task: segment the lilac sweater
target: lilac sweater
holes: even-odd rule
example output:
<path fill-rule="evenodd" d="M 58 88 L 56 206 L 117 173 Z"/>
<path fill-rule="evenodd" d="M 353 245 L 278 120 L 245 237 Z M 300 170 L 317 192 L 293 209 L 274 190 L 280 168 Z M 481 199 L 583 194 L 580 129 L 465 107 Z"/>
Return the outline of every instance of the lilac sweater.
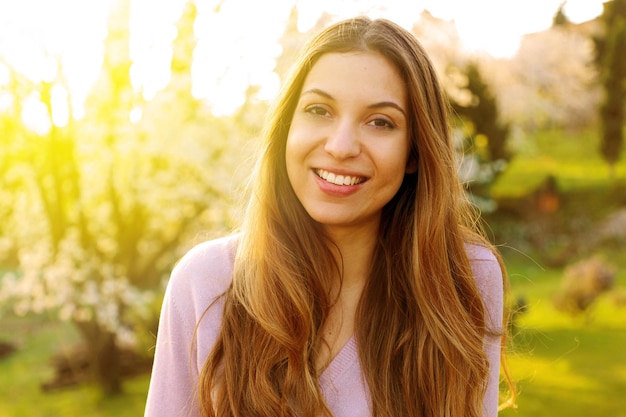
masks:
<path fill-rule="evenodd" d="M 230 284 L 236 244 L 236 239 L 232 236 L 203 243 L 195 247 L 184 256 L 174 269 L 166 291 L 161 312 L 152 374 L 144 417 L 200 416 L 199 409 L 195 398 L 198 376 L 219 332 L 221 317 L 222 304 L 219 300 L 201 320 L 197 330 L 197 340 L 192 344 L 194 329 L 210 303 L 226 290 Z M 362 376 L 358 357 L 356 340 L 352 337 L 344 346 L 320 377 L 320 385 L 329 407 L 335 417 L 362 417 L 371 416 L 368 388 Z M 488 323 L 499 329 L 502 322 L 503 290 L 501 269 L 493 254 L 487 249 L 477 246 L 468 246 L 468 252 L 479 287 L 488 310 Z M 485 347 L 490 363 L 490 380 L 484 403 L 485 417 L 497 417 L 500 341 L 496 338 L 488 338 Z"/>

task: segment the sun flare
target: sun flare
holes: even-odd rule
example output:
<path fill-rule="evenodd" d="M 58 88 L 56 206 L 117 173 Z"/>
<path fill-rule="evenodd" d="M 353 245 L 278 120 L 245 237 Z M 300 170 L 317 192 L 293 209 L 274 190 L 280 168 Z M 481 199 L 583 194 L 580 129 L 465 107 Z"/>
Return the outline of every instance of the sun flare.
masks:
<path fill-rule="evenodd" d="M 409 28 L 416 20 L 423 9 L 429 10 L 434 16 L 455 22 L 460 37 L 467 48 L 500 57 L 513 56 L 524 33 L 542 30 L 550 26 L 552 19 L 562 0 L 511 1 L 481 0 L 470 2 L 455 0 L 426 0 L 414 2 L 390 0 L 383 6 L 372 0 L 335 1 L 281 0 L 273 3 L 270 11 L 265 3 L 242 0 L 197 0 L 198 14 L 195 29 L 197 40 L 193 70 L 193 95 L 210 103 L 215 114 L 228 114 L 244 103 L 247 85 L 260 85 L 260 98 L 271 98 L 278 89 L 279 79 L 273 71 L 276 58 L 282 51 L 277 43 L 293 5 L 297 6 L 300 14 L 299 29 L 306 30 L 325 12 L 340 18 L 364 13 L 374 17 L 387 17 Z M 63 80 L 67 86 L 66 92 L 56 91 L 69 97 L 74 117 L 82 118 L 82 105 L 99 72 L 102 61 L 103 41 L 107 35 L 107 14 L 113 0 L 92 1 L 76 0 L 32 0 L 14 1 L 0 0 L 0 85 L 7 83 L 9 67 L 33 82 Z M 130 0 L 131 4 L 130 30 L 131 36 L 130 54 L 133 61 L 130 81 L 148 100 L 168 84 L 172 42 L 176 35 L 176 24 L 186 0 Z M 565 4 L 565 11 L 572 21 L 586 21 L 601 13 L 603 0 L 568 0 Z M 67 108 L 56 111 L 55 124 L 63 125 L 69 116 Z"/>

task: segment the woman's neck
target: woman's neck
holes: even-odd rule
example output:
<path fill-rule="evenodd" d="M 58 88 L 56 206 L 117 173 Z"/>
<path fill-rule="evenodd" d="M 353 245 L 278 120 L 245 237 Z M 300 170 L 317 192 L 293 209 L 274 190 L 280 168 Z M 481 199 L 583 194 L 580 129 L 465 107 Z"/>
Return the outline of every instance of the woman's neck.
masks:
<path fill-rule="evenodd" d="M 378 237 L 378 231 L 371 228 L 365 228 L 351 229 L 343 228 L 342 229 L 334 228 L 326 230 L 328 235 L 334 244 L 332 251 L 335 255 L 338 263 L 342 269 L 341 285 L 341 291 L 352 291 L 356 289 L 362 289 L 369 276 L 373 257 Z"/>
<path fill-rule="evenodd" d="M 316 366 L 320 371 L 328 365 L 354 333 L 355 315 L 360 298 L 370 273 L 373 256 L 377 240 L 377 231 L 362 229 L 334 229 L 325 231 L 334 244 L 331 248 L 341 269 L 342 276 L 337 278 L 332 297 L 335 301 L 331 307 L 325 322 L 323 323 L 321 331 L 323 342 L 316 358 Z"/>

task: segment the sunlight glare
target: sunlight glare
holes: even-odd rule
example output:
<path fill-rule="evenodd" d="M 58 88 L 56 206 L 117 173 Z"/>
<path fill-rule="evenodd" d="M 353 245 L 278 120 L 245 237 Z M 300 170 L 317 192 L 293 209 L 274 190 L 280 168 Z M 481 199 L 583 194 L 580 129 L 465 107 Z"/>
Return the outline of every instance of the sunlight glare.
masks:
<path fill-rule="evenodd" d="M 52 115 L 52 121 L 56 127 L 63 127 L 67 125 L 69 121 L 70 116 L 69 111 L 69 95 L 65 87 L 57 84 L 52 87 L 51 95 Z"/>
<path fill-rule="evenodd" d="M 166 87 L 170 79 L 170 63 L 172 55 L 172 50 L 171 46 L 177 35 L 175 24 L 181 15 L 185 0 L 132 0 L 131 7 L 130 26 L 131 30 L 130 47 L 130 53 L 133 63 L 131 70 L 131 81 L 134 87 L 141 90 L 145 99 L 150 100 L 157 92 Z"/>
<path fill-rule="evenodd" d="M 10 71 L 8 67 L 2 62 L 0 62 L 0 86 L 5 85 L 7 85 L 10 81 L 11 77 L 10 76 Z"/>
<path fill-rule="evenodd" d="M 12 95 L 6 92 L 2 91 L 0 91 L 0 112 L 5 113 L 10 113 L 13 109 L 14 103 L 14 99 Z"/>
<path fill-rule="evenodd" d="M 197 42 L 192 69 L 192 94 L 197 98 L 206 100 L 217 114 L 229 114 L 244 102 L 247 85 L 260 85 L 259 99 L 271 99 L 278 89 L 279 80 L 273 69 L 281 50 L 277 42 L 283 34 L 286 21 L 293 6 L 297 5 L 299 13 L 299 29 L 304 31 L 310 28 L 324 12 L 343 18 L 357 14 L 389 18 L 409 29 L 418 19 L 424 8 L 438 18 L 455 22 L 462 42 L 469 50 L 488 53 L 496 57 L 510 57 L 515 53 L 524 34 L 547 29 L 563 0 L 476 0 L 471 2 L 456 0 L 388 0 L 383 4 L 375 0 L 356 0 L 341 2 L 334 0 L 275 0 L 269 9 L 267 2 L 243 0 L 197 0 L 198 13 L 195 28 Z M 107 34 L 107 17 L 112 0 L 96 1 L 72 0 L 0 0 L 0 59 L 8 62 L 12 69 L 34 82 L 58 80 L 66 83 L 74 118 L 81 118 L 84 114 L 83 104 L 100 70 L 103 57 L 103 42 Z M 172 42 L 177 35 L 175 25 L 181 15 L 186 0 L 131 0 L 131 82 L 148 100 L 169 83 Z M 601 13 L 603 0 L 566 0 L 564 10 L 570 21 L 579 22 L 591 19 Z M 0 85 L 10 77 L 8 70 L 0 65 Z M 57 115 L 54 124 L 65 118 Z"/>
<path fill-rule="evenodd" d="M 580 0 L 567 0 L 564 7 L 564 11 L 569 20 L 575 23 L 581 23 L 603 13 L 603 4 L 604 0 L 600 1 Z"/>
<path fill-rule="evenodd" d="M 571 22 L 578 23 L 592 19 L 601 13 L 603 0 L 531 0 L 511 0 L 506 2 L 499 0 L 476 0 L 471 2 L 456 0 L 423 0 L 424 7 L 437 17 L 455 22 L 462 42 L 469 50 L 477 52 L 486 52 L 495 57 L 509 58 L 516 53 L 524 35 L 548 29 L 552 25 L 553 19 L 561 4 L 565 3 L 564 10 Z"/>
<path fill-rule="evenodd" d="M 22 121 L 25 127 L 33 132 L 42 136 L 46 135 L 51 130 L 51 124 L 45 104 L 41 101 L 38 94 L 32 94 L 24 100 L 22 104 L 23 108 L 22 115 Z"/>
<path fill-rule="evenodd" d="M 260 97 L 274 97 L 278 84 L 277 76 L 272 72 L 275 64 L 274 59 L 281 53 L 281 48 L 276 44 L 283 32 L 293 1 L 289 0 L 275 1 L 269 11 L 265 2 L 249 2 L 245 0 L 231 0 L 223 3 L 218 12 L 212 7 L 199 7 L 196 25 L 196 33 L 198 40 L 195 56 L 199 58 L 194 62 L 193 73 L 194 81 L 193 96 L 205 98 L 210 104 L 215 114 L 229 114 L 241 105 L 245 99 L 245 91 L 249 83 L 261 86 Z"/>
<path fill-rule="evenodd" d="M 129 118 L 131 122 L 131 123 L 136 124 L 140 122 L 143 116 L 143 112 L 141 108 L 137 107 L 135 107 L 130 111 Z"/>

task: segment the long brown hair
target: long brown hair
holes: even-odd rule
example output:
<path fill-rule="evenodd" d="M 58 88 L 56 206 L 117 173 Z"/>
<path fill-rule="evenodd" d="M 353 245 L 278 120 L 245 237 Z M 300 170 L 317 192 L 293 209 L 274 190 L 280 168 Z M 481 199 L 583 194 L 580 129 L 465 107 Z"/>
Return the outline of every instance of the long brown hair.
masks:
<path fill-rule="evenodd" d="M 217 341 L 200 374 L 199 391 L 203 413 L 208 416 L 331 416 L 319 387 L 314 359 L 323 342 L 319 332 L 335 300 L 331 297 L 332 278 L 340 274 L 341 268 L 329 248 L 331 244 L 297 199 L 286 174 L 285 150 L 288 131 L 305 78 L 321 55 L 332 52 L 375 51 L 383 55 L 400 70 L 407 89 L 411 154 L 418 164 L 417 174 L 407 174 L 397 195 L 385 206 L 371 272 L 359 303 L 354 327 L 363 374 L 369 386 L 374 416 L 452 416 L 475 417 L 482 415 L 483 399 L 488 379 L 488 362 L 483 346 L 486 335 L 502 331 L 486 322 L 486 314 L 465 249 L 468 242 L 489 245 L 475 230 L 476 221 L 459 181 L 448 125 L 448 106 L 431 62 L 413 35 L 390 21 L 358 18 L 337 23 L 314 37 L 303 51 L 268 120 L 263 151 L 251 180 L 249 202 L 237 254 L 232 285 L 224 295 L 223 321 Z"/>

